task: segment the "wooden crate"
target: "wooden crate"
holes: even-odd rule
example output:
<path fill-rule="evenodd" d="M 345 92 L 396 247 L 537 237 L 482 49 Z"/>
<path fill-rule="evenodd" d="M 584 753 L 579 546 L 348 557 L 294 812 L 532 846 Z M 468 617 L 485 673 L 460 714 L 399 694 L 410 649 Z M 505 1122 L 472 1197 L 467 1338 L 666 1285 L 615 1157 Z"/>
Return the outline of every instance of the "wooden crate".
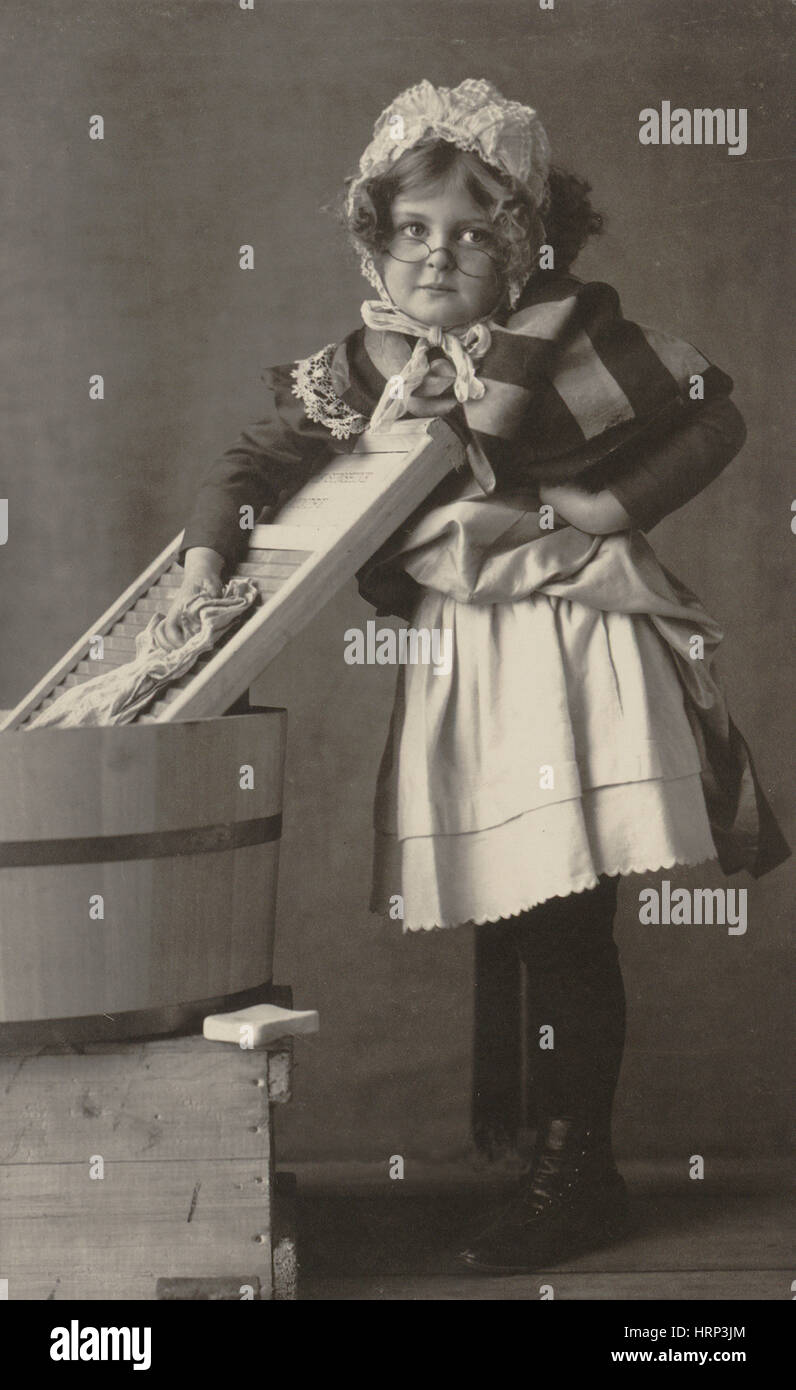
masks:
<path fill-rule="evenodd" d="M 78 1050 L 19 1051 L 0 1056 L 0 1086 L 4 1092 L 5 1118 L 0 1139 L 0 1279 L 8 1279 L 8 1299 L 145 1300 L 165 1297 L 290 1299 L 296 1296 L 296 1259 L 289 1199 L 277 1207 L 271 1106 L 290 1099 L 292 1040 L 283 1039 L 256 1051 L 193 1036 L 167 1040 L 85 1045 Z"/>

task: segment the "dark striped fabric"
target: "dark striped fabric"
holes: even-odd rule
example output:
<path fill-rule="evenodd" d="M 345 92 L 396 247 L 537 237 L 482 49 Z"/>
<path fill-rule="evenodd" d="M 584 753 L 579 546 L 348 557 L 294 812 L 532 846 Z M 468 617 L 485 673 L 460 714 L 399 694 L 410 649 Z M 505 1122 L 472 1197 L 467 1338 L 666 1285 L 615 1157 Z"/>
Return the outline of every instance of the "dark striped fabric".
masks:
<path fill-rule="evenodd" d="M 643 327 L 624 318 L 616 291 L 606 283 L 583 283 L 571 277 L 538 278 L 504 326 L 494 329 L 492 345 L 477 369 L 486 390 L 484 398 L 464 404 L 465 419 L 489 458 L 506 477 L 517 464 L 526 483 L 565 481 L 650 429 L 675 425 L 692 402 L 692 378 L 701 377 L 701 399 L 708 401 L 730 394 L 733 382 L 692 345 L 675 337 Z"/>

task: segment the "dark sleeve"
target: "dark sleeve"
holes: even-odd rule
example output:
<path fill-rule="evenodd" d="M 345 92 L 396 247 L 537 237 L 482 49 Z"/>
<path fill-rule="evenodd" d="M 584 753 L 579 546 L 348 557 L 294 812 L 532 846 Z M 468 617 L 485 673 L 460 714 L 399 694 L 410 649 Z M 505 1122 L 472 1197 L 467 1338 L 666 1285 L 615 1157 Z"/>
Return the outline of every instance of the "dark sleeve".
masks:
<path fill-rule="evenodd" d="M 256 520 L 263 507 L 275 505 L 281 494 L 293 495 L 335 452 L 329 429 L 309 420 L 300 401 L 292 394 L 290 367 L 277 367 L 264 372 L 263 377 L 273 394 L 273 407 L 262 419 L 243 430 L 236 442 L 205 470 L 186 528 L 178 558 L 183 563 L 186 550 L 198 546 L 211 548 L 222 555 L 229 566 L 233 566 L 245 555 L 251 533 L 240 528 L 240 507 L 251 505 Z"/>
<path fill-rule="evenodd" d="M 624 507 L 637 529 L 649 530 L 704 489 L 733 459 L 746 441 L 746 429 L 742 416 L 727 396 L 702 404 L 677 427 L 658 440 L 648 439 L 612 462 L 607 460 L 598 467 L 600 486 L 610 490 Z"/>

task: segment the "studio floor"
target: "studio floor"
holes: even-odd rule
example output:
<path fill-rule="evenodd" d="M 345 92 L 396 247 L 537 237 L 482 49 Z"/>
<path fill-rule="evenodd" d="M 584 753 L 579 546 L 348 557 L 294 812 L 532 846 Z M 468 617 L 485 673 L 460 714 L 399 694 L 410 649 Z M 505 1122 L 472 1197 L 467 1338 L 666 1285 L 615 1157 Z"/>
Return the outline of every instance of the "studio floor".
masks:
<path fill-rule="evenodd" d="M 552 1285 L 554 1298 L 568 1300 L 790 1300 L 793 1296 L 793 1208 L 785 1162 L 712 1161 L 703 1180 L 690 1180 L 686 1165 L 620 1162 L 631 1198 L 632 1231 L 619 1243 L 524 1277 L 481 1276 L 457 1271 L 452 1255 L 511 1190 L 515 1178 L 510 1172 L 478 1171 L 471 1164 L 406 1164 L 404 1179 L 389 1179 L 387 1164 L 290 1164 L 298 1180 L 299 1299 L 390 1301 L 539 1300 L 541 1285 Z"/>

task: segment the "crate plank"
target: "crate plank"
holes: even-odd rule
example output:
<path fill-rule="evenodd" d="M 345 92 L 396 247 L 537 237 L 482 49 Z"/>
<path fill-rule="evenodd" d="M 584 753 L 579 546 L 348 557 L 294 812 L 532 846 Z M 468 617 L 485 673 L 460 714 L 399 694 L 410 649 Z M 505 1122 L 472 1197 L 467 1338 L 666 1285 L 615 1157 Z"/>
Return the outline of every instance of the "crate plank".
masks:
<path fill-rule="evenodd" d="M 192 1049 L 176 1051 L 167 1045 L 147 1043 L 122 1051 L 92 1051 L 81 1054 L 0 1057 L 0 1081 L 4 1118 L 0 1139 L 0 1164 L 80 1163 L 87 1169 L 90 1154 L 100 1153 L 106 1162 L 202 1159 L 257 1159 L 264 1151 L 268 1138 L 269 1055 L 229 1046 L 218 1051 L 195 1040 Z M 278 1054 L 277 1083 L 289 1087 L 289 1054 Z"/>
<path fill-rule="evenodd" d="M 267 1151 L 259 1159 L 107 1162 L 104 1179 L 90 1180 L 86 1163 L 0 1165 L 0 1227 L 3 1232 L 3 1269 L 9 1280 L 8 1299 L 147 1300 L 156 1298 L 156 1281 L 161 1278 L 234 1277 L 257 1275 L 265 1289 L 271 1290 L 271 1238 L 269 1228 L 269 1161 Z"/>

